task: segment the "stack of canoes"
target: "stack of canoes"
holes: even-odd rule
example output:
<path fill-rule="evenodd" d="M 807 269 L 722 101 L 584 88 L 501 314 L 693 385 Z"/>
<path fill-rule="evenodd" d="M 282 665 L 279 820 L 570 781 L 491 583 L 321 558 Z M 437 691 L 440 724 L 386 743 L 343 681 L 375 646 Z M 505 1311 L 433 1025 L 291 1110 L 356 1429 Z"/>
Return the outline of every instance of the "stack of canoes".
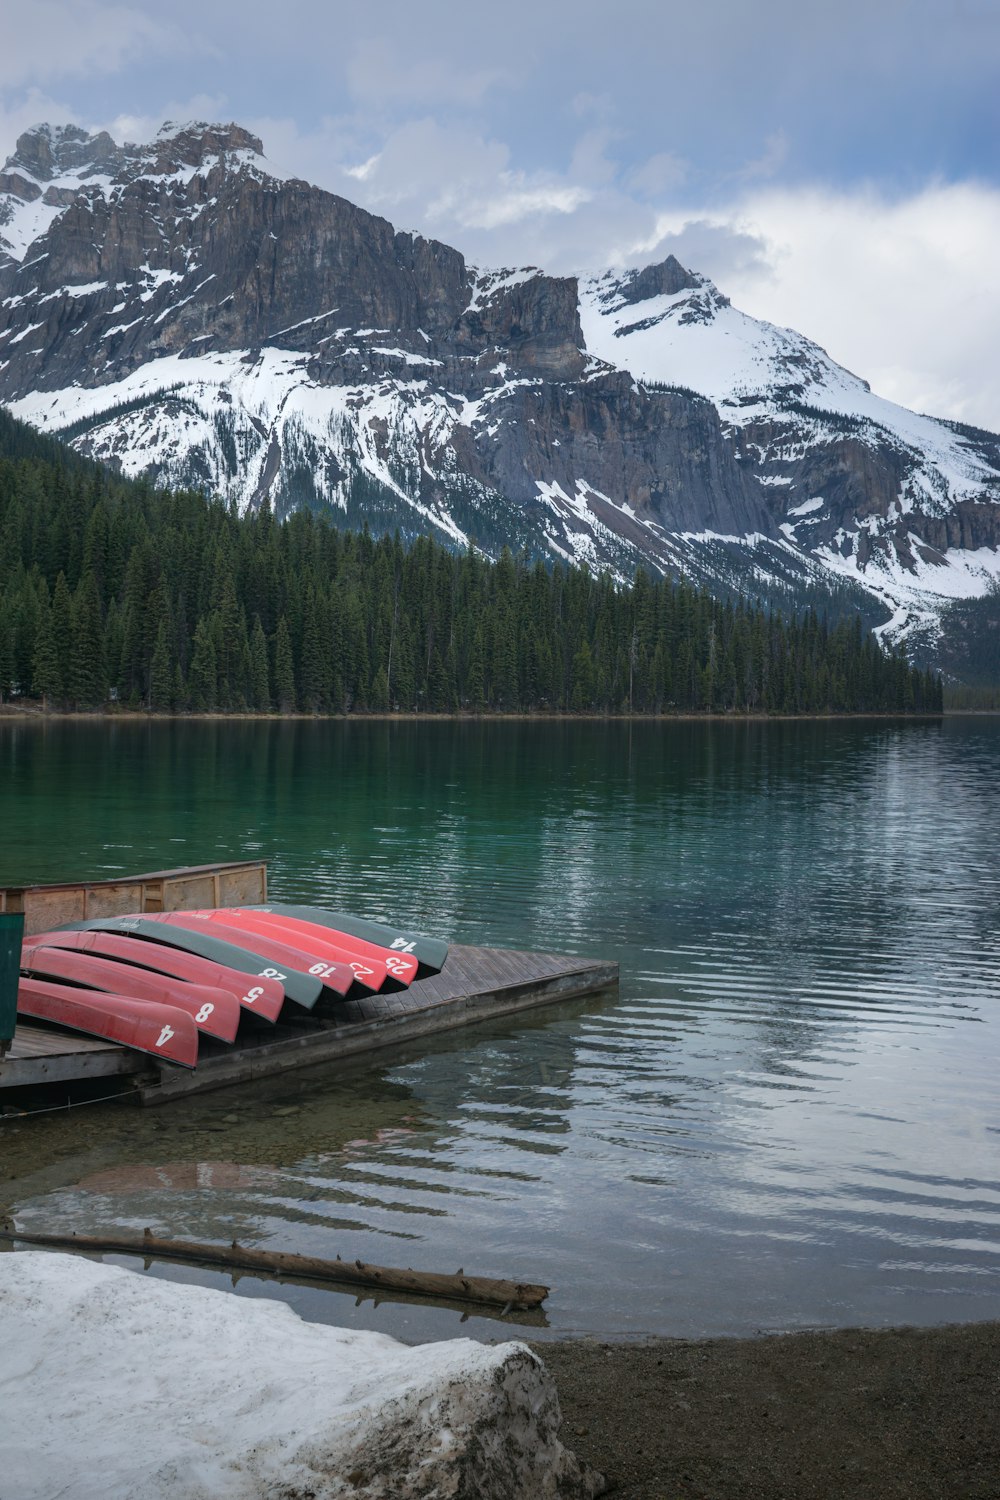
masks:
<path fill-rule="evenodd" d="M 414 980 L 442 969 L 449 947 L 442 941 L 320 908 L 271 903 L 267 906 L 152 913 L 94 920 L 27 937 L 22 948 L 18 1014 L 101 1037 L 183 1066 L 196 1066 L 200 1037 L 233 1044 L 243 1018 L 251 1014 L 271 1024 L 357 996 L 407 987 Z"/>

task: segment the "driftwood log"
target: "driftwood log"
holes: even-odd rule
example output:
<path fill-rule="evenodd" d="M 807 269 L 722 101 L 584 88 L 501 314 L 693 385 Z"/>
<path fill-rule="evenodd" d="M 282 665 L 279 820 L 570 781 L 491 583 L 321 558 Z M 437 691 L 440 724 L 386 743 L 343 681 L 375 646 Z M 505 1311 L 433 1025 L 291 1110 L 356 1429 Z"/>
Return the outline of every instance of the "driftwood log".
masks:
<path fill-rule="evenodd" d="M 296 1254 L 255 1250 L 232 1242 L 230 1246 L 156 1238 L 148 1228 L 141 1237 L 64 1235 L 23 1233 L 10 1228 L 0 1228 L 0 1239 L 86 1253 L 123 1254 L 217 1266 L 366 1288 L 381 1292 L 424 1296 L 438 1300 L 473 1303 L 520 1311 L 539 1308 L 549 1293 L 547 1286 L 465 1275 L 463 1271 L 445 1274 L 379 1266 L 359 1261 L 330 1260 Z"/>

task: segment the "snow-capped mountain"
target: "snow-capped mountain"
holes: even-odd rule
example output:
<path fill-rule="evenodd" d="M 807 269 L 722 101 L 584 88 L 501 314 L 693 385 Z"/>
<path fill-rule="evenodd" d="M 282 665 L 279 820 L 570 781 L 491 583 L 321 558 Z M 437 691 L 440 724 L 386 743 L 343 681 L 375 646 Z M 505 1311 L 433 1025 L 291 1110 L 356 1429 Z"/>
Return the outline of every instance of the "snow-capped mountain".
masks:
<path fill-rule="evenodd" d="M 123 145 L 69 126 L 28 131 L 0 175 L 0 398 L 20 417 L 129 472 L 212 490 L 247 508 L 269 495 L 280 513 L 302 504 L 330 510 L 347 524 L 424 531 L 494 552 L 504 543 L 630 573 L 640 560 L 760 595 L 783 590 L 854 591 L 897 633 L 932 632 L 949 600 L 984 593 L 1000 570 L 1000 439 L 905 411 L 881 399 L 804 337 L 739 314 L 710 282 L 675 262 L 585 279 L 551 277 L 536 269 L 477 271 L 455 249 L 411 233 L 270 166 L 259 141 L 237 125 L 167 125 L 150 145 Z"/>
<path fill-rule="evenodd" d="M 868 383 L 835 363 L 824 350 L 798 333 L 752 318 L 734 308 L 709 280 L 671 261 L 620 277 L 610 273 L 586 279 L 581 288 L 581 321 L 589 351 L 626 369 L 646 385 L 686 386 L 713 400 L 742 460 L 770 495 L 772 513 L 784 538 L 834 572 L 854 579 L 893 609 L 892 634 L 933 622 L 943 600 L 973 597 L 993 589 L 1000 571 L 1000 438 L 993 434 L 917 414 L 872 393 Z"/>

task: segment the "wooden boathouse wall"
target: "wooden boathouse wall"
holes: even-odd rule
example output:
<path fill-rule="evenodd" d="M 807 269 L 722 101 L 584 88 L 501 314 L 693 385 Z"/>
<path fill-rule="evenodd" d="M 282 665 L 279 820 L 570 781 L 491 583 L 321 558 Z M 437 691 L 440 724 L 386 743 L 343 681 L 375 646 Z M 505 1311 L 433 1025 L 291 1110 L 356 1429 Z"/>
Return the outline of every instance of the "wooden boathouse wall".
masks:
<path fill-rule="evenodd" d="M 259 860 L 179 868 L 139 875 L 89 882 L 0 888 L 0 913 L 23 913 L 25 937 L 76 922 L 128 914 L 256 904 L 267 902 L 267 865 Z"/>

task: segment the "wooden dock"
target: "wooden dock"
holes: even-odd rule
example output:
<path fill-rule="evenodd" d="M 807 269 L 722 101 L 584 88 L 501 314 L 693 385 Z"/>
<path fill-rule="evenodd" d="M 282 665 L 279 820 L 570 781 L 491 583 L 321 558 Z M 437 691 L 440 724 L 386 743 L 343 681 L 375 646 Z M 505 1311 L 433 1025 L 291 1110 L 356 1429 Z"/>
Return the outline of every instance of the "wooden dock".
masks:
<path fill-rule="evenodd" d="M 453 945 L 441 973 L 415 982 L 407 989 L 367 996 L 331 1007 L 323 1017 L 258 1029 L 239 1037 L 235 1046 L 203 1053 L 194 1072 L 173 1067 L 113 1044 L 29 1025 L 19 1025 L 11 1052 L 0 1064 L 0 1106 L 8 1090 L 131 1074 L 144 1105 L 163 1103 L 197 1092 L 213 1090 L 312 1065 L 350 1059 L 448 1030 L 595 992 L 618 983 L 618 964 L 561 955 Z"/>
<path fill-rule="evenodd" d="M 134 1074 L 141 1061 L 139 1054 L 113 1043 L 54 1028 L 47 1028 L 20 1021 L 10 1051 L 0 1061 L 0 1107 L 10 1090 Z"/>

